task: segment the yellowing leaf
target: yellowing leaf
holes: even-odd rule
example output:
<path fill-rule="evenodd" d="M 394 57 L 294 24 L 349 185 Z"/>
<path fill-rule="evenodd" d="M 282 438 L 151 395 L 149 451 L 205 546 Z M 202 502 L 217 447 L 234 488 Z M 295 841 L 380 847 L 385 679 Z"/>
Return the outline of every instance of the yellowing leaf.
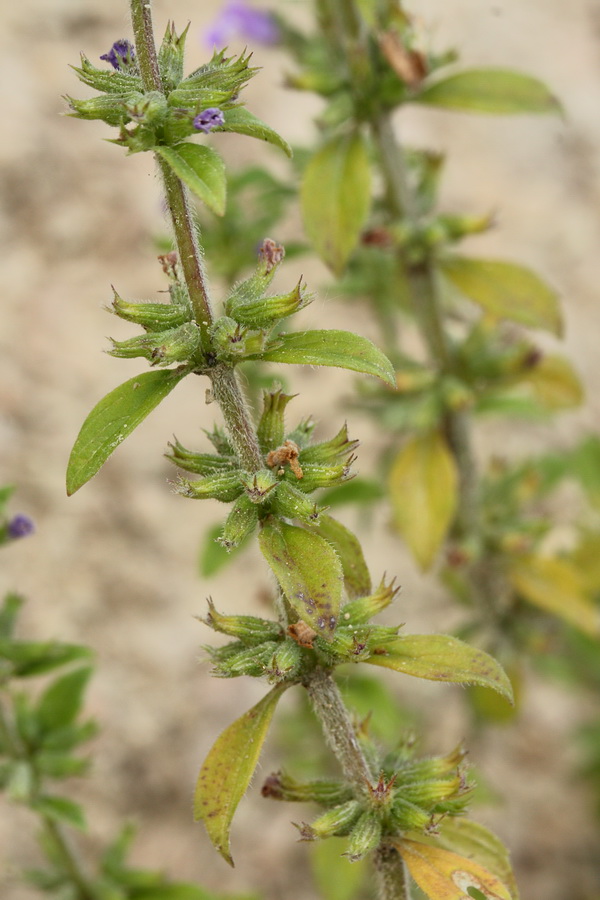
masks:
<path fill-rule="evenodd" d="M 541 81 L 524 74 L 510 70 L 489 68 L 469 70 L 456 74 L 427 86 L 413 99 L 417 102 L 459 111 L 495 114 L 535 113 L 555 113 L 561 110 L 560 104 Z"/>
<path fill-rule="evenodd" d="M 403 635 L 381 647 L 381 652 L 375 653 L 366 661 L 371 664 L 389 668 L 402 673 L 430 680 L 477 685 L 494 689 L 512 702 L 512 689 L 510 681 L 503 668 L 492 656 L 453 637 L 445 635 Z"/>
<path fill-rule="evenodd" d="M 331 640 L 337 624 L 342 597 L 343 575 L 341 562 L 333 547 L 322 537 L 305 529 L 275 520 L 265 523 L 259 537 L 260 548 L 289 602 L 301 619 L 312 627 L 327 640 Z"/>
<path fill-rule="evenodd" d="M 511 564 L 509 571 L 510 580 L 519 593 L 528 601 L 544 611 L 557 616 L 572 625 L 593 636 L 598 636 L 600 629 L 598 610 L 586 594 L 584 578 L 575 567 L 566 560 L 555 558 L 530 555 L 516 558 Z"/>
<path fill-rule="evenodd" d="M 535 274 L 525 267 L 504 262 L 476 259 L 457 256 L 449 256 L 440 262 L 440 271 L 460 292 L 497 318 L 515 321 L 527 327 L 547 330 L 560 336 L 562 332 L 562 323 L 557 294 Z"/>
<path fill-rule="evenodd" d="M 441 824 L 439 836 L 435 839 L 442 847 L 483 865 L 489 872 L 497 877 L 510 891 L 513 900 L 518 900 L 518 891 L 511 864 L 508 850 L 496 835 L 480 824 L 471 820 L 461 817 L 446 817 Z"/>
<path fill-rule="evenodd" d="M 512 900 L 509 890 L 498 878 L 478 863 L 452 852 L 439 847 L 404 839 L 393 844 L 401 855 L 414 881 L 431 900 L 470 900 L 481 895 L 486 900 Z"/>
<path fill-rule="evenodd" d="M 198 777 L 194 799 L 194 818 L 203 820 L 211 841 L 227 862 L 233 865 L 230 849 L 230 827 L 235 811 L 251 780 L 277 703 L 288 685 L 277 685 L 262 700 L 233 723 L 221 734 L 211 749 L 202 766 Z"/>
<path fill-rule="evenodd" d="M 364 139 L 360 133 L 333 137 L 310 160 L 305 170 L 301 191 L 301 207 L 306 231 L 317 252 L 328 266 L 338 275 L 342 273 L 347 260 L 357 244 L 361 230 L 367 219 L 370 207 L 371 185 L 369 158 Z"/>
<path fill-rule="evenodd" d="M 521 379 L 532 389 L 538 401 L 545 407 L 551 410 L 556 410 L 572 408 L 580 405 L 583 399 L 583 389 L 580 381 L 572 366 L 565 358 L 554 355 L 547 355 L 542 358 L 539 363 L 525 373 Z"/>
<path fill-rule="evenodd" d="M 421 567 L 425 569 L 430 567 L 451 525 L 457 502 L 457 472 L 454 460 L 443 437 L 437 431 L 412 439 L 404 446 L 393 463 L 389 479 L 389 489 L 395 526 L 407 543 Z"/>

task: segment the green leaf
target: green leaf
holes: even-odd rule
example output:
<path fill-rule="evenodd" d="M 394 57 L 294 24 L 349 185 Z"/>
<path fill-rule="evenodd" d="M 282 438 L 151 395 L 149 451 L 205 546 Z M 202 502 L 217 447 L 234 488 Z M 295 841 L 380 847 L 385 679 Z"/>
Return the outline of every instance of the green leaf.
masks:
<path fill-rule="evenodd" d="M 328 542 L 318 535 L 299 527 L 273 520 L 266 523 L 259 536 L 260 548 L 277 579 L 290 604 L 302 620 L 311 626 L 327 640 L 331 640 L 337 624 L 342 597 L 343 577 L 342 565 L 336 552 Z"/>
<path fill-rule="evenodd" d="M 179 370 L 163 370 L 144 373 L 127 381 L 108 394 L 95 406 L 86 419 L 73 446 L 67 469 L 67 495 L 72 495 L 94 476 L 114 451 L 149 414 L 173 389 L 188 372 Z"/>
<path fill-rule="evenodd" d="M 226 203 L 226 179 L 224 162 L 220 156 L 211 148 L 204 144 L 197 144 L 189 142 L 182 142 L 173 147 L 157 146 L 154 151 L 164 159 L 173 171 L 210 210 L 220 216 L 224 215 Z"/>
<path fill-rule="evenodd" d="M 496 318 L 512 320 L 528 327 L 547 330 L 559 337 L 562 333 L 562 322 L 557 294 L 535 274 L 527 268 L 510 263 L 453 256 L 449 256 L 439 262 L 440 270 L 448 281 L 463 294 Z"/>
<path fill-rule="evenodd" d="M 411 876 L 417 884 L 430 900 L 471 900 L 476 897 L 480 900 L 513 900 L 506 886 L 493 874 L 476 862 L 437 846 L 431 846 L 425 843 L 409 840 L 405 839 L 392 842 L 401 855 Z"/>
<path fill-rule="evenodd" d="M 203 820 L 212 843 L 227 862 L 233 865 L 230 849 L 230 826 L 236 809 L 252 778 L 277 702 L 288 685 L 280 684 L 273 688 L 262 700 L 233 723 L 221 734 L 211 749 L 201 768 L 196 786 L 194 802 L 194 818 Z"/>
<path fill-rule="evenodd" d="M 391 468 L 389 479 L 389 494 L 392 507 L 394 524 L 408 545 L 422 569 L 426 570 L 431 566 L 445 538 L 454 516 L 457 502 L 458 479 L 455 461 L 443 436 L 437 431 L 409 439 L 397 456 Z"/>
<path fill-rule="evenodd" d="M 200 550 L 199 565 L 200 574 L 204 577 L 210 577 L 222 569 L 248 544 L 250 536 L 244 539 L 241 543 L 229 550 L 227 550 L 220 544 L 216 541 L 223 531 L 223 523 L 215 526 L 208 531 L 204 537 Z"/>
<path fill-rule="evenodd" d="M 310 526 L 310 530 L 319 535 L 326 540 L 333 546 L 341 561 L 346 591 L 351 598 L 367 595 L 371 593 L 371 580 L 360 542 L 352 532 L 339 522 L 330 516 L 321 514 L 319 525 Z"/>
<path fill-rule="evenodd" d="M 88 647 L 52 642 L 11 641 L 0 639 L 0 660 L 6 660 L 13 665 L 13 677 L 30 677 L 40 675 L 78 659 L 88 658 L 92 655 Z"/>
<path fill-rule="evenodd" d="M 492 688 L 512 702 L 513 694 L 510 681 L 501 665 L 490 655 L 451 636 L 450 635 L 411 635 L 401 636 L 381 647 L 379 652 L 370 657 L 367 662 L 371 664 L 389 668 L 402 673 L 430 680 L 464 684 L 471 684 Z"/>
<path fill-rule="evenodd" d="M 86 823 L 84 813 L 80 805 L 62 797 L 45 795 L 38 798 L 32 806 L 39 814 L 60 823 L 64 823 L 82 830 L 86 830 Z"/>
<path fill-rule="evenodd" d="M 86 686 L 93 671 L 91 667 L 87 667 L 74 670 L 52 682 L 46 689 L 39 699 L 37 707 L 37 717 L 43 730 L 47 732 L 63 728 L 72 724 L 80 711 Z"/>
<path fill-rule="evenodd" d="M 558 113 L 562 110 L 559 101 L 553 96 L 542 82 L 530 76 L 509 70 L 489 68 L 469 70 L 449 77 L 426 86 L 417 96 L 411 99 L 416 102 L 458 111 L 497 114 L 539 113 Z"/>
<path fill-rule="evenodd" d="M 509 889 L 513 900 L 518 900 L 518 891 L 511 864 L 508 850 L 496 835 L 480 824 L 461 817 L 446 817 L 440 825 L 440 834 L 433 840 L 446 849 L 473 860 L 481 865 L 500 880 Z"/>
<path fill-rule="evenodd" d="M 511 564 L 509 570 L 509 578 L 515 588 L 525 599 L 545 612 L 551 613 L 586 633 L 597 637 L 600 633 L 599 611 L 587 595 L 584 577 L 577 568 L 566 560 L 532 555 L 517 557 Z"/>
<path fill-rule="evenodd" d="M 12 636 L 17 619 L 19 611 L 24 602 L 24 598 L 15 593 L 9 592 L 4 598 L 0 612 L 0 638 L 9 638 Z"/>
<path fill-rule="evenodd" d="M 313 875 L 318 891 L 318 896 L 324 900 L 355 900 L 364 893 L 369 869 L 369 861 L 365 858 L 352 863 L 346 856 L 342 855 L 347 845 L 347 839 L 333 837 L 325 840 L 315 842 L 310 848 L 310 862 Z"/>
<path fill-rule="evenodd" d="M 350 255 L 358 243 L 361 231 L 369 215 L 371 196 L 371 182 L 369 158 L 365 141 L 360 133 L 333 137 L 310 160 L 305 169 L 301 189 L 301 208 L 306 232 L 319 255 L 337 276 L 341 275 Z"/>
<path fill-rule="evenodd" d="M 243 107 L 237 107 L 224 112 L 225 124 L 212 130 L 214 131 L 233 132 L 256 138 L 267 142 L 282 149 L 290 159 L 293 155 L 291 147 L 280 135 Z"/>
<path fill-rule="evenodd" d="M 395 388 L 395 374 L 389 359 L 368 339 L 350 332 L 337 330 L 312 330 L 279 335 L 271 343 L 265 351 L 252 357 L 266 361 L 293 364 L 333 366 L 376 376 Z"/>

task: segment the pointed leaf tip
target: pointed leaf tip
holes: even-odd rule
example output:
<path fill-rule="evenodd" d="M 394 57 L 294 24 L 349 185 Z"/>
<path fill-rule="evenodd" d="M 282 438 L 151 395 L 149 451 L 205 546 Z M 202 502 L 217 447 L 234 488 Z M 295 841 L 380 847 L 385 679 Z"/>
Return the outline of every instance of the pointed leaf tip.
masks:
<path fill-rule="evenodd" d="M 395 374 L 392 364 L 385 355 L 368 339 L 350 332 L 338 330 L 314 330 L 278 335 L 266 351 L 254 357 L 267 361 L 294 364 L 316 365 L 338 367 L 377 377 L 391 386 L 396 387 Z"/>
<path fill-rule="evenodd" d="M 194 819 L 203 821 L 211 841 L 217 850 L 230 865 L 234 865 L 230 850 L 230 827 L 235 812 L 252 779 L 269 726 L 278 701 L 289 685 L 281 684 L 273 688 L 265 697 L 222 732 L 209 752 L 201 768 L 197 781 L 194 799 Z"/>

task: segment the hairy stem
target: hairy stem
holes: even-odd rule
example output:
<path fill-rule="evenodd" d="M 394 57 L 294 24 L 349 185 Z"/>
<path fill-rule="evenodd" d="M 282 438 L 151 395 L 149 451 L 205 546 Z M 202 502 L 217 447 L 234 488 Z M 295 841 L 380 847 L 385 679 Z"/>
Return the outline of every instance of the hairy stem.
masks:
<path fill-rule="evenodd" d="M 163 178 L 167 202 L 171 217 L 179 256 L 196 321 L 200 329 L 203 349 L 207 349 L 209 345 L 209 329 L 213 319 L 208 285 L 186 187 L 161 158 L 156 157 Z M 163 91 L 153 32 L 150 0 L 131 0 L 131 15 L 137 56 L 143 85 L 145 90 Z"/>
<path fill-rule="evenodd" d="M 333 751 L 341 766 L 347 781 L 359 795 L 367 792 L 373 776 L 360 746 L 353 726 L 339 690 L 330 672 L 316 667 L 307 678 L 305 685 L 316 714 L 319 720 L 327 742 Z"/>
<path fill-rule="evenodd" d="M 76 896 L 77 900 L 99 900 L 99 895 L 85 873 L 77 855 L 60 826 L 51 818 L 43 817 L 43 828 L 46 835 L 51 841 L 54 853 L 59 856 L 63 870 L 67 873 L 72 883 L 76 888 L 77 892 Z"/>
<path fill-rule="evenodd" d="M 428 260 L 418 265 L 411 265 L 408 270 L 409 286 L 416 317 L 433 365 L 440 375 L 455 373 L 451 347 L 446 333 L 439 295 L 439 289 L 433 265 Z M 456 519 L 456 532 L 462 536 L 475 533 L 479 530 L 479 474 L 473 450 L 469 415 L 466 410 L 447 410 L 444 423 L 447 439 L 455 459 L 459 475 L 459 506 Z M 381 112 L 372 123 L 372 133 L 379 152 L 382 169 L 385 179 L 390 212 L 395 216 L 401 215 L 414 225 L 418 223 L 418 213 L 415 194 L 411 189 L 407 175 L 404 154 L 395 136 L 389 114 Z"/>
<path fill-rule="evenodd" d="M 377 850 L 374 856 L 374 865 L 376 876 L 379 900 L 410 900 L 410 892 L 407 874 L 402 858 L 396 849 L 387 845 L 383 844 Z"/>
<path fill-rule="evenodd" d="M 225 366 L 216 366 L 211 372 L 211 378 L 214 397 L 220 407 L 227 425 L 234 448 L 243 467 L 251 472 L 255 472 L 264 465 L 254 424 L 249 409 L 243 396 L 240 384 L 235 370 Z"/>

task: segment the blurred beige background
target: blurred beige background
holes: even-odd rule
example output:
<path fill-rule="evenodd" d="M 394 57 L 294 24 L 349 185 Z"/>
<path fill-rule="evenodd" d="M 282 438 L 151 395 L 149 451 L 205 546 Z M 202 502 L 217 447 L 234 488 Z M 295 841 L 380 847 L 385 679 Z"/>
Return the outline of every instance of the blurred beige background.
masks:
<path fill-rule="evenodd" d="M 68 68 L 83 49 L 93 62 L 119 37 L 130 35 L 125 0 L 23 0 L 0 7 L 0 204 L 0 247 L 3 293 L 0 333 L 0 481 L 19 485 L 12 509 L 35 517 L 37 534 L 4 553 L 0 589 L 16 588 L 29 598 L 22 627 L 31 635 L 88 642 L 97 653 L 98 671 L 90 689 L 89 710 L 103 729 L 93 744 L 94 776 L 76 787 L 90 811 L 90 853 L 115 831 L 116 823 L 130 816 L 141 825 L 132 859 L 223 890 L 263 889 L 265 897 L 304 900 L 315 895 L 306 871 L 304 846 L 295 844 L 294 811 L 259 799 L 259 777 L 240 808 L 233 833 L 236 870 L 230 871 L 211 849 L 201 827 L 191 822 L 191 796 L 198 766 L 219 730 L 263 694 L 265 688 L 249 681 L 211 681 L 198 653 L 209 634 L 191 616 L 202 613 L 208 592 L 227 611 L 256 608 L 269 581 L 265 565 L 254 551 L 211 582 L 201 582 L 195 564 L 201 535 L 224 514 L 217 502 L 193 503 L 174 496 L 167 482 L 173 473 L 161 454 L 174 431 L 185 445 L 202 446 L 201 428 L 211 426 L 216 410 L 204 405 L 204 386 L 190 378 L 145 422 L 90 484 L 68 501 L 64 489 L 64 472 L 71 445 L 87 412 L 102 395 L 144 368 L 139 361 L 114 360 L 103 353 L 107 334 L 125 338 L 133 332 L 103 311 L 113 283 L 124 297 L 153 297 L 164 285 L 151 239 L 164 228 L 157 180 L 149 155 L 131 157 L 100 139 L 109 136 L 106 126 L 62 117 L 61 94 L 88 96 Z M 499 227 L 477 244 L 482 251 L 534 266 L 559 288 L 565 300 L 566 346 L 588 390 L 587 406 L 550 427 L 489 429 L 481 443 L 506 452 L 569 444 L 577 434 L 600 426 L 600 369 L 597 362 L 600 327 L 600 2 L 591 0 L 424 0 L 410 5 L 432 30 L 435 46 L 460 45 L 465 65 L 511 65 L 543 78 L 564 102 L 566 119 L 495 119 L 407 109 L 399 121 L 407 139 L 450 153 L 443 206 L 474 211 L 497 210 Z M 511 845 L 523 895 L 530 900 L 598 900 L 600 888 L 592 863 L 597 837 L 585 788 L 571 777 L 575 759 L 566 737 L 587 712 L 564 692 L 532 677 L 518 729 L 492 729 L 471 755 L 494 787 L 510 795 L 504 805 L 481 814 Z M 451 628 L 444 600 L 429 581 L 419 577 L 382 516 L 362 532 L 372 572 L 397 574 L 403 587 L 398 615 L 412 631 Z M 258 47 L 254 59 L 264 68 L 247 91 L 248 106 L 293 143 L 311 140 L 317 103 L 280 87 L 286 60 L 276 51 Z M 341 405 L 352 384 L 348 373 L 289 369 L 290 381 L 301 393 L 289 415 L 314 414 L 328 425 L 348 417 L 351 434 L 361 437 L 360 470 L 367 475 L 378 447 L 369 423 Z M 420 705 L 435 726 L 429 750 L 443 753 L 461 738 L 466 727 L 458 689 L 398 678 L 392 683 L 401 700 Z M 36 861 L 30 817 L 0 802 L 0 897 L 25 900 L 37 895 L 17 882 L 18 868 Z M 284 277 L 291 284 L 302 270 L 322 297 L 303 314 L 303 327 L 339 323 L 375 337 L 374 327 L 354 305 L 351 323 L 320 265 L 290 261 Z M 180 28 L 191 18 L 188 61 L 191 68 L 206 57 L 200 34 L 221 4 L 214 1 L 154 0 L 158 34 L 172 17 Z M 220 144 L 232 166 L 267 155 L 277 172 L 286 172 L 285 162 L 258 142 L 224 139 Z M 308 16 L 309 2 L 281 2 L 299 22 Z M 272 747 L 262 773 L 279 761 Z"/>

